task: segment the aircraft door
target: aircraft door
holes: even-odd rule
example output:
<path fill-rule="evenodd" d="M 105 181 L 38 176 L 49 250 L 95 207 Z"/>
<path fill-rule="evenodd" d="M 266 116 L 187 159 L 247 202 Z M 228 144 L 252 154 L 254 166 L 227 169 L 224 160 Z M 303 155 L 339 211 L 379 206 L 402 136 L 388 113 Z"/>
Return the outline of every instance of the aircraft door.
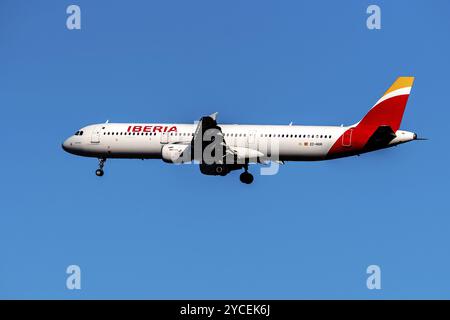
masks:
<path fill-rule="evenodd" d="M 342 137 L 342 146 L 347 147 L 351 147 L 352 145 L 352 136 L 353 128 L 348 130 L 347 130 Z"/>
<path fill-rule="evenodd" d="M 225 139 L 226 143 L 230 146 L 237 146 L 236 138 L 237 139 L 235 136 L 237 134 L 233 133 L 229 133 L 231 134 L 227 137 L 225 137 Z"/>
<path fill-rule="evenodd" d="M 251 148 L 256 149 L 257 143 L 257 135 L 256 131 L 252 130 L 254 131 L 250 131 L 248 137 L 248 147 Z"/>
<path fill-rule="evenodd" d="M 100 143 L 100 136 L 102 128 L 102 126 L 98 126 L 93 129 L 91 136 L 91 143 L 98 144 L 96 143 Z"/>
<path fill-rule="evenodd" d="M 161 135 L 161 141 L 160 139 L 161 144 L 167 144 L 169 141 L 169 133 L 165 132 L 162 132 Z"/>
<path fill-rule="evenodd" d="M 262 152 L 265 155 L 270 158 L 271 156 L 271 139 L 271 134 L 263 134 L 263 137 L 258 139 L 257 138 L 258 144 L 258 151 Z"/>

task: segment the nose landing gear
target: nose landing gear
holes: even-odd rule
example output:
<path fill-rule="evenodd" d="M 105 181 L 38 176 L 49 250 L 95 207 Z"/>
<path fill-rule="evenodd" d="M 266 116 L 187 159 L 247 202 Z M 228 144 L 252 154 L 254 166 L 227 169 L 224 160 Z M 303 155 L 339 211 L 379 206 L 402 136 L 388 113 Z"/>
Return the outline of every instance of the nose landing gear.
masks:
<path fill-rule="evenodd" d="M 99 167 L 96 171 L 95 174 L 100 177 L 104 175 L 104 173 L 103 168 L 106 161 L 106 158 L 101 158 L 103 159 L 99 159 Z"/>
<path fill-rule="evenodd" d="M 248 166 L 247 164 L 244 168 L 245 171 L 240 175 L 240 181 L 245 184 L 251 184 L 253 182 L 254 178 L 252 174 L 248 172 Z"/>

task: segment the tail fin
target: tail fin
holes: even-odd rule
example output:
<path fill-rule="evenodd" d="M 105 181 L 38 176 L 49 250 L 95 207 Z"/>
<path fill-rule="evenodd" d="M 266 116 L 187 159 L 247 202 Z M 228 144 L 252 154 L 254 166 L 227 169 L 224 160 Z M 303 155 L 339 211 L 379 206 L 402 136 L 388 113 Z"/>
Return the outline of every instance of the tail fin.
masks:
<path fill-rule="evenodd" d="M 395 132 L 399 129 L 403 115 L 411 89 L 414 81 L 414 77 L 399 77 L 391 86 L 366 115 L 357 125 L 357 127 L 370 128 L 377 128 L 380 126 L 389 126 Z"/>

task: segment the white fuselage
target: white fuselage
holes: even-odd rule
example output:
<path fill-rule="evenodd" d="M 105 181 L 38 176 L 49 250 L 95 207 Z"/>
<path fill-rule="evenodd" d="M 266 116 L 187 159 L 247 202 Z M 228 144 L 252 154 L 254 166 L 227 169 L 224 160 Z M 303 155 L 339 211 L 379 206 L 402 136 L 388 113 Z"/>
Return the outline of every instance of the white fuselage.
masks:
<path fill-rule="evenodd" d="M 148 159 L 162 159 L 162 146 L 170 144 L 188 144 L 192 140 L 197 124 L 105 123 L 86 126 L 65 141 L 62 146 L 68 152 L 83 156 L 101 158 L 125 158 Z M 302 161 L 327 159 L 331 148 L 336 144 L 341 144 L 345 146 L 352 146 L 351 135 L 345 138 L 343 133 L 352 127 L 324 126 L 265 125 L 232 125 L 220 124 L 226 145 L 239 150 L 252 150 L 269 157 L 276 152 L 279 160 Z M 415 135 L 410 132 L 397 130 L 397 138 L 390 142 L 389 146 L 413 140 Z"/>
<path fill-rule="evenodd" d="M 309 161 L 333 159 L 356 155 L 389 147 L 417 139 L 417 134 L 399 129 L 406 105 L 415 77 L 398 77 L 385 93 L 360 121 L 350 126 L 304 126 L 282 125 L 230 125 L 217 123 L 217 112 L 210 115 L 201 117 L 197 124 L 111 123 L 90 125 L 81 129 L 63 143 L 63 149 L 70 153 L 82 156 L 99 158 L 99 167 L 96 171 L 96 176 L 104 176 L 103 168 L 107 158 L 160 159 L 168 163 L 198 163 L 201 174 L 226 176 L 230 171 L 245 169 L 240 176 L 241 183 L 251 184 L 254 178 L 248 171 L 249 163 L 258 163 L 296 161 Z"/>

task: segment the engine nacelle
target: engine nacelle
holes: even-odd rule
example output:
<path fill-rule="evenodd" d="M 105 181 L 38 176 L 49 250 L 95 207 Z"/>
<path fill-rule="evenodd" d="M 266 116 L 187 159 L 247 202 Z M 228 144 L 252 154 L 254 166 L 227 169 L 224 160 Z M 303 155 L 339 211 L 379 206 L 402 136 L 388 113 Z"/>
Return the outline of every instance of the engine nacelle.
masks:
<path fill-rule="evenodd" d="M 184 162 L 188 162 L 192 159 L 183 157 L 183 153 L 186 149 L 190 147 L 190 145 L 171 144 L 167 144 L 162 147 L 161 154 L 162 160 L 167 163 L 175 163 L 180 164 Z"/>
<path fill-rule="evenodd" d="M 239 170 L 243 168 L 245 166 L 242 164 L 207 164 L 203 163 L 199 165 L 201 173 L 207 175 L 213 175 L 218 176 L 216 175 L 224 176 L 234 170 Z"/>
<path fill-rule="evenodd" d="M 227 165 L 223 164 L 213 164 L 209 165 L 205 164 L 200 164 L 200 170 L 202 174 L 209 175 L 219 175 L 224 176 L 229 173 L 230 170 L 229 169 Z"/>

